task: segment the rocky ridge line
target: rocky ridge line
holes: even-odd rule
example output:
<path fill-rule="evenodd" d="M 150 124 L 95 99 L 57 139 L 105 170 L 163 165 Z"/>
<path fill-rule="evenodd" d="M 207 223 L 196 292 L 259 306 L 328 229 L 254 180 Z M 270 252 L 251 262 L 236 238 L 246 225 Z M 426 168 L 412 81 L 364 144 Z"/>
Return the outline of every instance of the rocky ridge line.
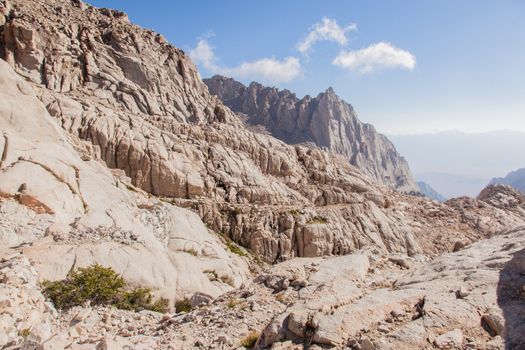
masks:
<path fill-rule="evenodd" d="M 389 187 L 407 193 L 418 193 L 419 189 L 412 177 L 408 164 L 404 158 L 399 155 L 394 146 L 384 135 L 377 133 L 373 126 L 362 122 L 358 119 L 353 107 L 337 96 L 332 87 L 315 97 L 306 96 L 300 99 L 288 90 L 280 90 L 253 82 L 248 87 L 230 78 L 217 75 L 204 81 L 212 94 L 216 95 L 233 111 L 247 116 L 247 124 L 262 127 L 273 136 L 289 144 L 311 143 L 320 148 L 344 156 L 353 165 L 369 176 Z"/>

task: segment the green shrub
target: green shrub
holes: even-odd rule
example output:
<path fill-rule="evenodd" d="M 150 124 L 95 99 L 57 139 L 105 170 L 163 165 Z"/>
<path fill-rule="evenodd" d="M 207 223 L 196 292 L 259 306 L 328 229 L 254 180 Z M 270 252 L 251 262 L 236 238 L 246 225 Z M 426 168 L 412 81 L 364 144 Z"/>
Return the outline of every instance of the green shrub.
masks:
<path fill-rule="evenodd" d="M 145 309 L 145 307 L 150 305 L 152 298 L 150 290 L 146 288 L 135 288 L 131 290 L 123 292 L 119 299 L 116 303 L 115 306 L 120 309 L 136 311 L 140 311 Z"/>
<path fill-rule="evenodd" d="M 76 305 L 81 305 L 88 301 L 95 305 L 100 305 L 111 304 L 115 302 L 119 294 L 125 285 L 125 280 L 110 268 L 106 268 L 97 264 L 88 267 L 79 269 L 70 273 L 65 280 L 51 282 L 45 280 L 42 284 L 44 295 L 53 302 L 58 309 L 67 309 Z"/>
<path fill-rule="evenodd" d="M 175 308 L 177 313 L 183 312 L 187 312 L 191 311 L 192 307 L 190 300 L 188 298 L 184 298 L 175 302 Z"/>
<path fill-rule="evenodd" d="M 246 348 L 248 348 L 250 349 L 254 347 L 255 346 L 260 335 L 260 333 L 256 331 L 253 331 L 248 334 L 241 340 L 240 345 Z"/>
<path fill-rule="evenodd" d="M 247 257 L 248 255 L 246 251 L 233 241 L 230 238 L 226 233 L 220 231 L 219 236 L 220 236 L 224 239 L 227 249 L 231 252 L 242 257 Z"/>
<path fill-rule="evenodd" d="M 73 306 L 84 304 L 87 300 L 81 297 L 79 289 L 75 286 L 65 281 L 56 281 L 52 282 L 46 280 L 42 282 L 43 293 L 54 305 L 58 309 L 68 309 Z"/>
<path fill-rule="evenodd" d="M 242 257 L 245 257 L 249 255 L 245 252 L 245 251 L 232 241 L 228 241 L 227 240 L 226 245 L 229 251 L 233 253 Z"/>
<path fill-rule="evenodd" d="M 126 284 L 125 280 L 111 268 L 104 267 L 98 264 L 95 264 L 88 267 L 79 269 L 71 272 L 66 281 L 76 287 L 80 295 L 83 300 L 90 300 L 92 305 L 107 304 L 115 301 L 117 297 Z"/>
<path fill-rule="evenodd" d="M 165 313 L 168 312 L 169 307 L 169 303 L 168 299 L 164 298 L 160 298 L 152 304 L 150 305 L 149 310 L 161 313 Z"/>
<path fill-rule="evenodd" d="M 152 299 L 151 290 L 147 288 L 136 288 L 132 289 L 128 288 L 124 279 L 112 269 L 104 267 L 98 264 L 95 264 L 85 268 L 80 268 L 71 272 L 63 281 L 46 281 L 42 282 L 43 293 L 48 299 L 52 301 L 56 308 L 65 310 L 78 305 L 82 305 L 89 301 L 93 305 L 113 305 L 121 309 L 137 311 L 146 309 L 153 310 L 154 308 L 159 309 L 165 306 L 162 312 L 167 311 L 167 302 L 159 300 L 152 305 Z"/>

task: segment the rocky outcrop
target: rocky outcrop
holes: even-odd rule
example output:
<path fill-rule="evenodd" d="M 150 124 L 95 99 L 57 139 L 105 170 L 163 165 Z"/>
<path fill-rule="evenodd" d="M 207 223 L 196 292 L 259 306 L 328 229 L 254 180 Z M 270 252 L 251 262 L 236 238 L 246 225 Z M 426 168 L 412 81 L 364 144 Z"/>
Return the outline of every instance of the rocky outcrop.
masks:
<path fill-rule="evenodd" d="M 519 284 L 514 275 L 501 271 L 503 267 L 512 262 L 523 249 L 523 231 L 514 231 L 502 236 L 474 244 L 461 252 L 446 254 L 429 263 L 422 264 L 409 273 L 392 272 L 386 280 L 373 273 L 367 276 L 367 281 L 362 282 L 367 272 L 367 259 L 360 271 L 358 266 L 353 274 L 349 274 L 347 285 L 352 283 L 356 288 L 341 287 L 340 273 L 332 275 L 334 266 L 341 266 L 333 260 L 321 263 L 316 273 L 310 276 L 309 287 L 300 290 L 303 300 L 293 304 L 280 316 L 276 317 L 264 332 L 263 342 L 270 343 L 284 339 L 300 339 L 322 345 L 341 346 L 360 343 L 367 339 L 378 349 L 420 349 L 430 342 L 441 348 L 483 347 L 487 342 L 505 342 L 511 350 L 522 345 L 523 324 L 517 324 L 517 318 L 523 319 L 523 305 L 516 304 L 516 294 L 510 293 L 501 296 L 501 286 L 512 281 L 514 286 Z M 504 319 L 502 309 L 512 313 L 512 326 L 504 330 L 495 326 Z M 316 285 L 322 282 L 324 287 L 319 296 L 315 296 Z M 320 274 L 334 282 L 316 281 Z M 513 264 L 513 268 L 523 271 L 523 267 Z M 514 293 L 522 293 L 515 287 Z"/>
<path fill-rule="evenodd" d="M 46 301 L 44 297 L 38 290 L 38 275 L 27 258 L 16 253 L 11 255 L 3 257 L 0 261 L 0 345 L 4 347 L 9 346 L 22 345 L 26 348 L 34 347 L 52 336 L 58 322 L 58 314 L 52 305 Z"/>
<path fill-rule="evenodd" d="M 490 184 L 503 184 L 511 186 L 520 191 L 525 193 L 525 167 L 508 173 L 505 177 L 495 178 L 490 181 Z"/>
<path fill-rule="evenodd" d="M 258 349 L 362 349 L 422 349 L 429 348 L 452 349 L 519 349 L 523 346 L 524 308 L 522 301 L 524 233 L 523 228 L 473 244 L 458 252 L 446 254 L 431 261 L 421 256 L 410 258 L 394 255 L 385 255 L 376 250 L 363 250 L 344 257 L 295 259 L 278 264 L 261 274 L 242 289 L 230 292 L 208 304 L 202 305 L 189 313 L 172 317 L 167 332 L 177 331 L 172 344 L 181 349 L 203 348 L 210 349 L 219 347 L 238 348 L 248 335 L 256 335 Z"/>
<path fill-rule="evenodd" d="M 525 197 L 508 186 L 489 186 L 476 198 L 458 198 L 441 203 L 387 189 L 349 163 L 348 159 L 314 147 L 287 144 L 271 136 L 249 130 L 240 118 L 209 93 L 188 57 L 156 34 L 131 24 L 121 12 L 92 7 L 76 0 L 0 0 L 0 62 L 0 310 L 0 347 L 32 349 L 151 349 L 232 348 L 257 342 L 279 349 L 307 346 L 399 349 L 410 343 L 419 349 L 431 343 L 438 347 L 501 346 L 503 341 L 522 346 L 513 335 L 524 333 L 521 306 L 523 231 L 519 228 L 525 224 Z M 59 313 L 43 298 L 38 281 L 62 279 L 72 270 L 95 263 L 110 267 L 134 286 L 151 288 L 155 297 L 167 297 L 171 304 L 183 297 L 195 310 L 164 315 L 81 305 Z M 499 275 L 497 298 L 493 288 Z"/>
<path fill-rule="evenodd" d="M 217 235 L 209 232 L 197 215 L 189 211 L 163 202 L 134 187 L 122 171 L 108 170 L 103 163 L 87 156 L 90 144 L 74 143 L 84 156 L 84 160 L 72 146 L 69 138 L 48 113 L 29 84 L 23 81 L 6 62 L 0 60 L 0 128 L 3 134 L 0 152 L 3 156 L 0 168 L 0 236 L 3 248 L 17 248 L 37 267 L 41 278 L 62 280 L 72 268 L 98 263 L 112 267 L 133 283 L 152 288 L 157 294 L 173 300 L 199 292 L 217 296 L 243 282 L 247 278 L 248 267 L 239 257 L 228 252 Z M 209 279 L 206 271 L 214 270 L 220 276 L 227 276 L 229 283 Z M 194 267 L 188 270 L 188 264 Z"/>
<path fill-rule="evenodd" d="M 229 107 L 234 111 L 248 116 L 248 124 L 262 126 L 275 137 L 289 144 L 312 143 L 321 148 L 342 155 L 363 172 L 389 187 L 405 192 L 417 193 L 419 190 L 412 177 L 408 164 L 405 159 L 398 154 L 393 144 L 383 135 L 377 133 L 372 125 L 363 123 L 358 119 L 351 105 L 339 98 L 331 87 L 316 97 L 307 96 L 300 100 L 292 92 L 263 86 L 254 82 L 247 87 L 232 79 L 220 76 L 215 76 L 204 80 L 212 94 L 216 95 Z"/>
<path fill-rule="evenodd" d="M 4 0 L 2 5 L 3 22 L 0 39 L 3 56 L 16 72 L 26 78 L 47 111 L 40 110 L 34 115 L 49 115 L 66 133 L 68 142 L 81 157 L 98 166 L 98 158 L 117 175 L 131 178 L 131 187 L 168 199 L 174 205 L 193 209 L 209 227 L 248 248 L 265 261 L 274 263 L 295 257 L 346 254 L 370 245 L 389 251 L 413 255 L 423 251 L 433 254 L 452 249 L 455 240 L 471 241 L 495 232 L 503 225 L 490 220 L 500 208 L 485 207 L 487 223 L 480 224 L 476 214 L 462 214 L 471 210 L 440 205 L 434 209 L 455 218 L 428 222 L 429 212 L 418 208 L 434 208 L 434 204 L 391 192 L 373 181 L 342 157 L 302 145 L 288 145 L 270 136 L 248 130 L 242 121 L 207 90 L 186 54 L 170 45 L 159 35 L 131 24 L 122 13 L 67 0 L 40 1 Z M 314 117 L 340 122 L 361 136 L 351 139 L 368 151 L 356 157 L 371 160 L 377 165 L 380 158 L 393 167 L 397 155 L 392 153 L 392 162 L 383 154 L 382 137 L 356 119 L 350 107 L 329 91 L 315 105 L 325 105 L 331 117 L 317 111 Z M 67 221 L 81 213 L 84 205 L 75 186 L 76 170 L 65 170 L 67 175 L 65 198 L 75 207 L 74 211 L 59 210 L 60 205 L 50 206 L 45 193 L 35 192 L 36 184 L 25 190 L 33 195 L 18 194 L 13 198 L 43 213 L 59 212 Z M 127 239 L 125 234 L 107 231 L 95 235 L 117 240 Z M 522 214 L 505 212 L 502 221 L 519 223 Z M 8 192 L 13 197 L 18 188 L 10 188 Z M 438 234 L 444 228 L 447 235 Z"/>
<path fill-rule="evenodd" d="M 18 73 L 28 79 L 50 115 L 67 133 L 75 145 L 79 144 L 84 158 L 101 159 L 109 168 L 123 170 L 134 186 L 157 196 L 169 197 L 177 205 L 193 208 L 217 232 L 221 232 L 249 248 L 269 262 L 279 261 L 295 256 L 322 254 L 343 254 L 363 244 L 379 243 L 388 250 L 417 251 L 417 243 L 399 217 L 384 210 L 389 204 L 381 188 L 342 158 L 302 146 L 289 146 L 271 137 L 247 130 L 238 117 L 208 92 L 185 53 L 169 45 L 159 35 L 130 24 L 123 14 L 66 0 L 28 1 L 3 1 L 4 24 L 2 28 L 1 45 L 5 59 Z M 282 208 L 298 209 L 310 208 L 311 217 L 322 216 L 317 207 L 350 205 L 347 215 L 354 223 L 330 213 L 335 223 L 328 227 L 289 229 L 290 219 L 282 224 L 275 224 Z M 329 236 L 330 243 L 325 243 L 324 236 Z"/>

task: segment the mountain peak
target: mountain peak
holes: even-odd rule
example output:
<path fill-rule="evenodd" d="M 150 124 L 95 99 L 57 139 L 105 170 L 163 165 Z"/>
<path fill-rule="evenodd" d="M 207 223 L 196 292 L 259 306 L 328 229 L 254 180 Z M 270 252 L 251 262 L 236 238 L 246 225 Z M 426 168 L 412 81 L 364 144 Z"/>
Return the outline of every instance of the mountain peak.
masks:
<path fill-rule="evenodd" d="M 331 95 L 336 95 L 336 94 L 333 88 L 331 86 L 327 88 L 325 92 L 326 94 Z"/>
<path fill-rule="evenodd" d="M 220 84 L 212 79 L 205 80 L 211 93 L 216 95 L 229 107 L 234 111 L 249 116 L 248 124 L 262 126 L 274 136 L 289 144 L 312 143 L 322 149 L 343 155 L 352 164 L 373 178 L 389 187 L 406 192 L 418 192 L 419 190 L 413 179 L 407 161 L 398 154 L 393 145 L 385 136 L 377 133 L 373 127 L 359 121 L 351 105 L 347 103 L 337 96 L 333 88 L 329 86 L 324 93 L 320 93 L 314 98 L 306 97 L 300 100 L 291 92 L 287 90 L 278 90 L 272 87 L 265 87 L 257 83 L 252 83 L 248 89 L 240 89 L 236 83 Z M 332 122 L 337 119 L 337 123 Z"/>

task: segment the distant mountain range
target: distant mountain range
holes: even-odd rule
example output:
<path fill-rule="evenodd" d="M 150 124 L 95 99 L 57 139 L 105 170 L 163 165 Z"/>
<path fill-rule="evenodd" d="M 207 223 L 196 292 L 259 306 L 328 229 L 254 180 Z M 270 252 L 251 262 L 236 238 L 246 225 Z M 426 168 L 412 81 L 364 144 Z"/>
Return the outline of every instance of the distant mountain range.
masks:
<path fill-rule="evenodd" d="M 516 170 L 509 173 L 504 177 L 495 178 L 491 180 L 490 184 L 505 184 L 513 187 L 521 192 L 525 193 L 525 167 L 520 169 Z"/>
<path fill-rule="evenodd" d="M 445 202 L 446 198 L 435 190 L 428 184 L 427 183 L 422 181 L 418 181 L 417 184 L 421 193 L 426 197 L 432 199 L 436 200 L 440 202 Z"/>
<path fill-rule="evenodd" d="M 476 196 L 493 178 L 522 167 L 525 162 L 523 151 L 525 147 L 525 132 L 502 130 L 482 133 L 466 133 L 458 131 L 450 131 L 424 134 L 404 135 L 388 135 L 398 151 L 406 158 L 416 179 L 430 184 L 436 191 L 449 198 L 465 195 Z"/>

